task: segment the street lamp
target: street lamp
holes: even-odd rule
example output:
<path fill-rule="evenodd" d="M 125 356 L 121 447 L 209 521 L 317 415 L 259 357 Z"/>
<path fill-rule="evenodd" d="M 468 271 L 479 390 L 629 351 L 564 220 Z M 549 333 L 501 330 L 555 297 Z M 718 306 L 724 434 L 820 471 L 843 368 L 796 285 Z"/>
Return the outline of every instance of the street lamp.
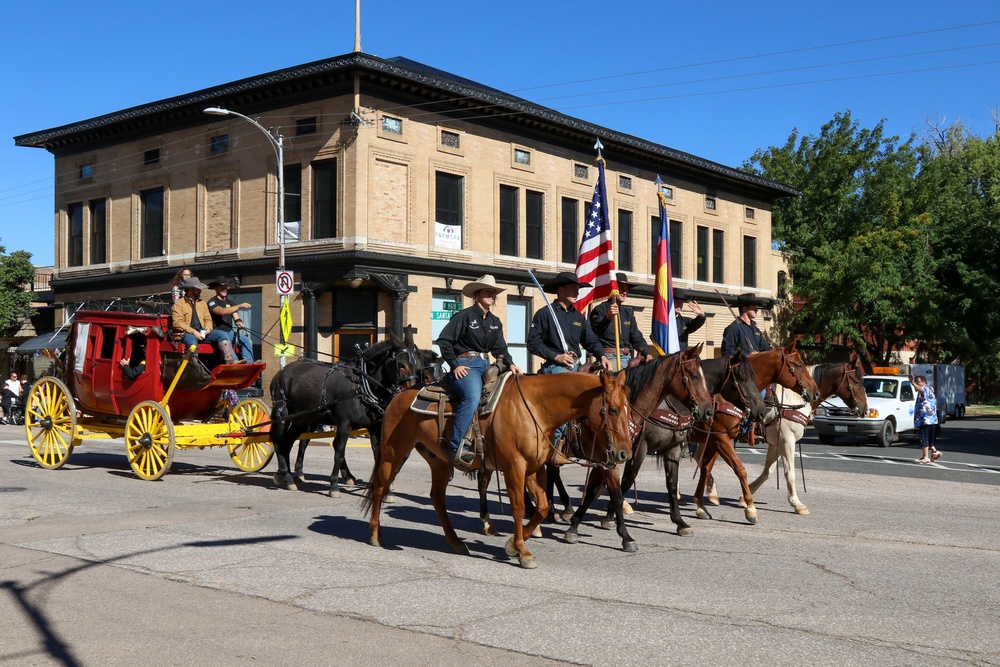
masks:
<path fill-rule="evenodd" d="M 234 111 L 218 107 L 208 107 L 202 111 L 207 114 L 224 116 L 231 115 L 246 120 L 262 132 L 267 137 L 275 152 L 277 161 L 278 195 L 278 204 L 277 215 L 279 250 L 279 271 L 285 271 L 285 241 L 284 218 L 284 186 L 283 163 L 283 138 L 280 132 L 274 134 L 252 118 Z M 278 363 L 281 368 L 285 368 L 286 356 L 281 356 Z M 287 299 L 286 295 L 280 294 L 280 306 L 283 308 Z"/>

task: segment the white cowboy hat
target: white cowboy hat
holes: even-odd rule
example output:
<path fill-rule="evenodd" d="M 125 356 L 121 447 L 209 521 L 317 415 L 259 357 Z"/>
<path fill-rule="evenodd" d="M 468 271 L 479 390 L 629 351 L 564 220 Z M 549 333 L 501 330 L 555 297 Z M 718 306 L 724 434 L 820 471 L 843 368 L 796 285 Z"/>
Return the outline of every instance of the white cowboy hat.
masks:
<path fill-rule="evenodd" d="M 497 286 L 494 276 L 487 274 L 474 281 L 469 283 L 463 287 L 462 294 L 467 297 L 474 297 L 475 293 L 484 289 L 491 289 L 495 290 L 499 293 L 505 291 L 506 288 Z"/>

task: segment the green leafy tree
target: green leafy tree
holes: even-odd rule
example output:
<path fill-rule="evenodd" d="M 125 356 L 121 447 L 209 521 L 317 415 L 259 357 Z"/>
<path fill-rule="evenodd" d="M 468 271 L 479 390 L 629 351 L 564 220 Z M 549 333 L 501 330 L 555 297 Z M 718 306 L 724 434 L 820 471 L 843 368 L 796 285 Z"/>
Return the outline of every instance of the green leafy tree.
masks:
<path fill-rule="evenodd" d="M 22 285 L 31 283 L 34 278 L 34 268 L 30 260 L 32 255 L 26 251 L 15 251 L 8 255 L 4 246 L 0 245 L 0 334 L 10 335 L 20 326 L 24 319 L 34 316 L 35 312 L 30 305 L 35 297 L 34 292 L 23 290 Z"/>
<path fill-rule="evenodd" d="M 847 111 L 823 126 L 819 135 L 801 137 L 796 129 L 783 146 L 759 150 L 744 167 L 768 178 L 790 184 L 802 192 L 802 197 L 777 200 L 772 213 L 772 237 L 789 259 L 792 292 L 806 301 L 804 309 L 794 315 L 794 323 L 820 336 L 824 345 L 843 335 L 867 350 L 872 361 L 885 364 L 905 341 L 934 327 L 936 284 L 927 217 L 919 215 L 914 196 L 920 155 L 912 137 L 901 143 L 898 137 L 884 137 L 882 122 L 870 129 L 860 128 Z"/>

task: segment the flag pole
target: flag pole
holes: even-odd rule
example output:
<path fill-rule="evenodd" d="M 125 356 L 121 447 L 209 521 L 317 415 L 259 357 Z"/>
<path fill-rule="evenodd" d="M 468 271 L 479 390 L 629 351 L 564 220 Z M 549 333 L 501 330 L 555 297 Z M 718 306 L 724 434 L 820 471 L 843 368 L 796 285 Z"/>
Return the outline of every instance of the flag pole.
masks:
<path fill-rule="evenodd" d="M 621 361 L 620 326 L 619 314 L 614 315 L 615 344 L 616 356 L 616 364 L 618 372 L 622 370 Z M 603 146 L 598 137 L 594 147 L 598 153 L 597 158 L 598 162 L 605 162 L 602 153 Z M 612 291 L 610 297 L 615 303 L 619 302 L 618 289 Z M 610 210 L 608 214 L 610 219 Z"/>

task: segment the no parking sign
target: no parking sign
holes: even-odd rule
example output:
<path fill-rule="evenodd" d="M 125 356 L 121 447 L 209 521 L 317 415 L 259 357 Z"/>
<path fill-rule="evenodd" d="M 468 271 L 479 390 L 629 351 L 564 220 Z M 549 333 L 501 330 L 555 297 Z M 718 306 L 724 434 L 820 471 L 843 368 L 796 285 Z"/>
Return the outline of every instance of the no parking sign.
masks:
<path fill-rule="evenodd" d="M 294 276 L 293 272 L 285 270 L 278 270 L 276 273 L 276 290 L 278 295 L 288 296 L 293 292 L 294 284 Z"/>

